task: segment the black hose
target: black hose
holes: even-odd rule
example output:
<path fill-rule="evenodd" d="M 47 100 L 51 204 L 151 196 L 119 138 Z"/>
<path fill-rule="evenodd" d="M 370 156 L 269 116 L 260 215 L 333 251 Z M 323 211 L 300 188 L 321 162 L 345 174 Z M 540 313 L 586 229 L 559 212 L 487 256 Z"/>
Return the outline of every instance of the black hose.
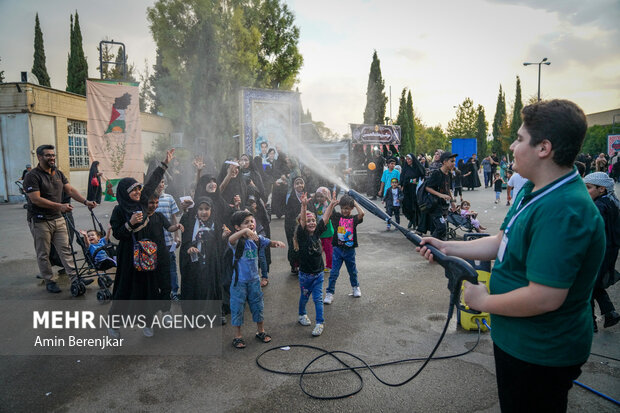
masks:
<path fill-rule="evenodd" d="M 363 378 L 357 370 L 366 369 L 381 383 L 387 386 L 394 387 L 398 387 L 406 384 L 418 376 L 431 360 L 443 360 L 463 356 L 471 352 L 476 348 L 480 341 L 481 331 L 481 327 L 477 319 L 478 329 L 478 334 L 476 343 L 472 348 L 464 352 L 457 354 L 445 356 L 433 357 L 444 337 L 453 314 L 454 310 L 454 306 L 450 305 L 446 322 L 443 328 L 441 335 L 429 356 L 422 358 L 412 358 L 374 364 L 369 364 L 361 358 L 351 353 L 344 351 L 328 351 L 319 347 L 299 344 L 287 345 L 291 348 L 305 348 L 315 350 L 322 353 L 310 361 L 301 372 L 297 371 L 283 371 L 270 368 L 261 363 L 261 358 L 267 353 L 278 350 L 285 346 L 280 346 L 271 348 L 263 352 L 256 357 L 256 362 L 259 367 L 264 370 L 273 373 L 285 375 L 300 375 L 299 385 L 304 394 L 316 399 L 323 400 L 330 400 L 346 398 L 360 392 L 363 387 Z M 333 373 L 343 371 L 350 371 L 356 375 L 359 384 L 355 390 L 345 394 L 333 396 L 322 396 L 313 394 L 306 389 L 304 385 L 304 376 L 309 375 Z M 390 383 L 382 379 L 374 372 L 373 368 L 381 367 L 410 362 L 418 362 L 424 361 L 423 365 L 411 376 L 405 380 L 398 383 Z M 333 358 L 345 367 L 325 370 L 308 371 L 311 365 L 326 356 Z M 337 356 L 341 354 L 349 356 L 359 361 L 361 365 L 355 366 L 351 366 Z"/>

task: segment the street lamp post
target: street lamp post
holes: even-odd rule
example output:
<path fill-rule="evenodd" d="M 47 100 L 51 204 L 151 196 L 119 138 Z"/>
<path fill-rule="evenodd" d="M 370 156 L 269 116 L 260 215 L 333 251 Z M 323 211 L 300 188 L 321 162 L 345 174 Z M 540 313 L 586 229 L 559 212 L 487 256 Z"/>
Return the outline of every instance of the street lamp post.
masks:
<path fill-rule="evenodd" d="M 541 66 L 542 64 L 549 65 L 552 63 L 546 60 L 549 60 L 545 57 L 546 58 L 543 58 L 541 62 L 536 63 L 526 62 L 523 63 L 524 66 L 533 65 L 538 65 L 538 101 L 540 101 L 540 86 L 541 70 Z"/>

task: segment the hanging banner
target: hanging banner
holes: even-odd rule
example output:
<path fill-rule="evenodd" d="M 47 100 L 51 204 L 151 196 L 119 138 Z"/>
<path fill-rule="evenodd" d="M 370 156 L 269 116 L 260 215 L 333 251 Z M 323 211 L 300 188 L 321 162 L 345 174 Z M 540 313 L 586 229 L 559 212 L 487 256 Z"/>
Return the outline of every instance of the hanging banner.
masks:
<path fill-rule="evenodd" d="M 103 172 L 108 178 L 115 178 L 132 177 L 142 182 L 145 168 L 142 151 L 138 83 L 97 80 L 87 80 L 87 108 L 88 114 L 87 133 L 90 161 L 99 161 L 99 171 Z"/>
<path fill-rule="evenodd" d="M 350 124 L 351 129 L 352 143 L 355 144 L 362 144 L 383 145 L 387 144 L 396 145 L 400 145 L 401 137 L 400 125 L 379 125 L 357 124 Z"/>

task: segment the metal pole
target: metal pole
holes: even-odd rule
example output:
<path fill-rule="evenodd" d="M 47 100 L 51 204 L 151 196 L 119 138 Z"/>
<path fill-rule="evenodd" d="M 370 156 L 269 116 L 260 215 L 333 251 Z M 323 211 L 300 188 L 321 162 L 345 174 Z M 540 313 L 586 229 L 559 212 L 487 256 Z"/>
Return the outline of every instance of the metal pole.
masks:
<path fill-rule="evenodd" d="M 542 62 L 541 62 L 537 65 L 539 66 L 538 81 L 538 100 L 540 103 L 540 86 L 541 72 L 541 68 Z"/>

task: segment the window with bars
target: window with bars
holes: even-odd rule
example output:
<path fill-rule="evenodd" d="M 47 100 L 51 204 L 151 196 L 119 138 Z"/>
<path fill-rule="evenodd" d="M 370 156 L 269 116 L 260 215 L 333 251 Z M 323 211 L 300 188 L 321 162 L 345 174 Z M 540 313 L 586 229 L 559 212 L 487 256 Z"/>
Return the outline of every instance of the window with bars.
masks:
<path fill-rule="evenodd" d="M 70 168 L 76 168 L 80 169 L 85 168 L 89 168 L 89 162 L 87 138 L 87 126 L 86 122 L 72 120 L 68 120 L 68 137 L 69 159 Z"/>

